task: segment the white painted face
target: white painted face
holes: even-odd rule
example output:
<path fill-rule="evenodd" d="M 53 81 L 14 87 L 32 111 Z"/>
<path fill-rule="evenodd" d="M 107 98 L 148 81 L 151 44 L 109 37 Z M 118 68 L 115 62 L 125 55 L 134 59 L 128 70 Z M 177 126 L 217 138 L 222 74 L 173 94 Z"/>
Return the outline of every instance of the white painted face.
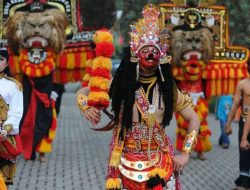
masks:
<path fill-rule="evenodd" d="M 7 66 L 7 62 L 6 58 L 0 55 L 0 73 L 4 71 L 4 70 Z"/>

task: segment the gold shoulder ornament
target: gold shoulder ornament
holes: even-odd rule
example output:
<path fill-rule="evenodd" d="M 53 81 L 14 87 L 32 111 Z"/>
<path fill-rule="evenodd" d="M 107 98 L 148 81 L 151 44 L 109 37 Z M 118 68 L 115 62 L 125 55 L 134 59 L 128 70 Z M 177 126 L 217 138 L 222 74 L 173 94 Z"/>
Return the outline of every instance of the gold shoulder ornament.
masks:
<path fill-rule="evenodd" d="M 177 102 L 175 107 L 175 111 L 177 111 L 177 112 L 182 110 L 188 106 L 190 105 L 191 107 L 195 107 L 194 106 L 192 102 L 192 99 L 188 92 L 186 91 L 182 91 L 181 93 L 178 89 L 177 92 L 178 90 L 177 97 Z"/>

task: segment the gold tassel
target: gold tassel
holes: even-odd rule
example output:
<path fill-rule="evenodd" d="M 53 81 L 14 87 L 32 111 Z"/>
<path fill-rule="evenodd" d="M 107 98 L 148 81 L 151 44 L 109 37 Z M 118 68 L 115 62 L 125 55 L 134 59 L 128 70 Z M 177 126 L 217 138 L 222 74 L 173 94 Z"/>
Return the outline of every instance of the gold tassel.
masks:
<path fill-rule="evenodd" d="M 109 165 L 114 167 L 118 167 L 119 165 L 122 154 L 122 152 L 124 145 L 124 141 L 120 141 L 119 143 L 119 134 L 121 129 L 121 125 L 120 124 L 117 131 L 117 135 L 113 151 L 112 150 L 112 154 L 111 156 Z M 124 138 L 126 133 L 125 131 L 127 130 L 124 130 Z"/>
<path fill-rule="evenodd" d="M 111 160 L 110 158 L 110 163 L 109 165 L 114 167 L 118 167 L 119 165 L 122 153 L 122 148 L 120 147 L 115 147 L 113 151 L 112 150 Z"/>
<path fill-rule="evenodd" d="M 106 189 L 121 189 L 121 182 L 120 178 L 109 178 L 106 182 Z"/>
<path fill-rule="evenodd" d="M 7 190 L 7 188 L 5 184 L 4 180 L 0 172 L 0 189 L 3 190 Z"/>
<path fill-rule="evenodd" d="M 157 168 L 153 169 L 151 172 L 150 170 L 149 177 L 155 177 L 156 175 L 160 175 L 158 176 L 162 179 L 166 177 L 167 176 L 167 172 L 163 169 L 159 168 Z"/>

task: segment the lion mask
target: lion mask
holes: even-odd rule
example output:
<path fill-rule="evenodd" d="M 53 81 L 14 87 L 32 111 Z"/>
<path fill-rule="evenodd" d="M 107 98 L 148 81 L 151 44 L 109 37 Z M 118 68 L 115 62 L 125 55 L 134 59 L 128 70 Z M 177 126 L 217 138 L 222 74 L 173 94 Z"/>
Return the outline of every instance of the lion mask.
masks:
<path fill-rule="evenodd" d="M 201 60 L 207 63 L 208 61 L 209 60 L 213 58 L 213 45 L 214 47 L 213 33 L 207 28 L 203 28 L 195 31 L 189 31 L 177 30 L 173 32 L 173 34 L 171 44 L 171 54 L 173 57 L 173 64 L 177 66 L 183 66 L 182 63 L 183 61 L 187 61 L 195 57 L 195 59 L 200 60 Z"/>
<path fill-rule="evenodd" d="M 21 12 L 17 12 L 6 21 L 5 25 L 5 29 L 6 37 L 11 48 L 15 54 L 18 54 L 20 48 L 28 49 L 34 47 L 34 46 L 44 48 L 49 47 L 53 49 L 55 53 L 59 53 L 63 50 L 66 36 L 65 35 L 65 30 L 69 24 L 68 22 L 67 15 L 63 12 L 59 10 L 55 9 L 51 9 L 43 12 L 33 13 Z"/>

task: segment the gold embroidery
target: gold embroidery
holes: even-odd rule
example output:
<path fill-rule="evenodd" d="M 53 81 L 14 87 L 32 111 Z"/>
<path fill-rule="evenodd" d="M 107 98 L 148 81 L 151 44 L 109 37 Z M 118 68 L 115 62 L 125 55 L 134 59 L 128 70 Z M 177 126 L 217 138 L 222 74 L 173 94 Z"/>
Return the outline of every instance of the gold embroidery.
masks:
<path fill-rule="evenodd" d="M 0 126 L 7 118 L 8 106 L 0 94 Z"/>

